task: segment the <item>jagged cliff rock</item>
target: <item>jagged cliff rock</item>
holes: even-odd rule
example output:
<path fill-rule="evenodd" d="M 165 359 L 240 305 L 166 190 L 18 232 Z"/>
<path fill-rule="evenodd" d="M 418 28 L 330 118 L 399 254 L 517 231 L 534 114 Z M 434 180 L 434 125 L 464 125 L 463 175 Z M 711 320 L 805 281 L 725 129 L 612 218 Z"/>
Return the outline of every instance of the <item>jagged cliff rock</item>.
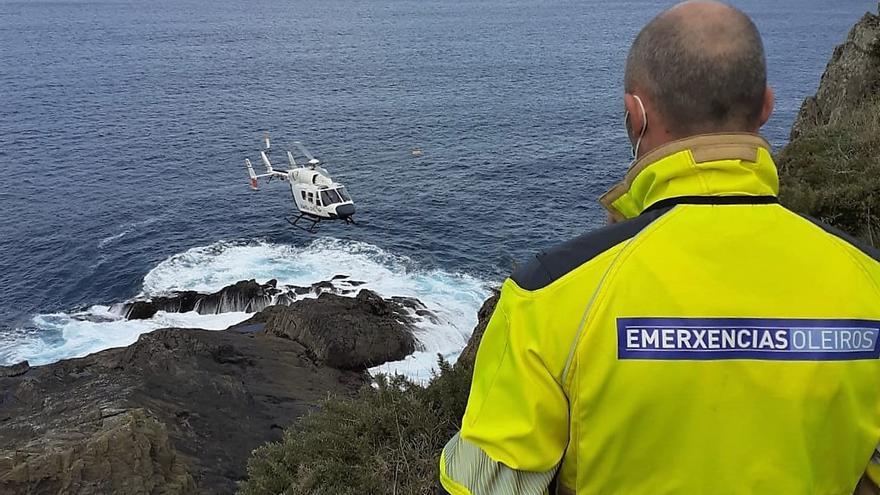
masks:
<path fill-rule="evenodd" d="M 186 291 L 178 292 L 172 295 L 155 297 L 149 300 L 141 300 L 124 303 L 116 310 L 129 319 L 147 319 L 155 315 L 158 311 L 175 312 L 184 312 L 195 311 L 201 314 L 215 314 L 236 311 L 254 312 L 259 311 L 272 304 L 283 291 L 276 288 L 276 283 L 273 279 L 266 284 L 259 284 L 254 280 L 237 282 L 211 294 L 204 294 L 193 291 Z"/>
<path fill-rule="evenodd" d="M 466 346 L 462 351 L 457 361 L 457 365 L 468 366 L 472 366 L 476 358 L 476 355 L 479 344 L 497 305 L 501 293 L 497 289 L 483 304 L 478 313 L 478 322 Z"/>
<path fill-rule="evenodd" d="M 311 350 L 316 361 L 339 369 L 363 369 L 389 361 L 399 360 L 414 352 L 416 345 L 409 322 L 409 317 L 399 303 L 385 300 L 372 291 L 362 289 L 355 298 L 345 297 L 323 292 L 318 298 L 300 301 L 291 307 L 274 306 L 241 325 L 248 325 L 261 321 L 265 326 L 262 332 L 296 341 Z"/>
<path fill-rule="evenodd" d="M 228 312 L 258 312 L 272 305 L 289 305 L 303 296 L 314 296 L 326 293 L 341 295 L 353 294 L 363 282 L 350 279 L 348 275 L 336 275 L 330 280 L 317 282 L 308 287 L 289 285 L 280 285 L 273 279 L 262 285 L 254 280 L 241 281 L 225 287 L 214 293 L 202 293 L 194 291 L 180 291 L 147 299 L 138 299 L 115 305 L 113 310 L 128 319 L 147 319 L 152 317 L 159 311 L 178 313 L 194 311 L 200 314 L 216 314 Z"/>
<path fill-rule="evenodd" d="M 811 216 L 842 230 L 857 238 L 867 246 L 880 247 L 880 137 L 880 26 L 880 16 L 868 13 L 850 31 L 847 41 L 836 48 L 823 76 L 816 95 L 806 99 L 792 130 L 790 143 L 776 156 L 780 179 L 780 199 L 783 205 L 797 212 Z"/>
<path fill-rule="evenodd" d="M 408 316 L 397 303 L 368 292 L 356 299 L 329 295 L 269 309 L 250 322 L 224 331 L 189 329 L 165 329 L 142 335 L 134 345 L 30 369 L 20 366 L 0 378 L 0 494 L 76 493 L 81 494 L 128 494 L 233 493 L 245 475 L 246 461 L 253 448 L 280 439 L 283 429 L 330 394 L 350 395 L 367 383 L 366 364 L 381 364 L 382 355 L 413 342 L 403 321 Z M 348 330 L 370 344 L 353 352 L 331 344 Z M 301 325 L 308 338 L 293 338 L 285 332 L 303 337 L 287 324 Z M 325 315 L 345 311 L 343 319 L 324 320 Z M 276 328 L 283 338 L 265 328 Z M 343 330 L 332 325 L 350 325 Z"/>
<path fill-rule="evenodd" d="M 836 122 L 858 107 L 868 98 L 880 96 L 880 16 L 867 12 L 851 30 L 845 42 L 836 47 L 823 75 L 816 95 L 807 98 L 802 105 L 791 132 L 791 139 L 794 140 L 810 129 Z"/>

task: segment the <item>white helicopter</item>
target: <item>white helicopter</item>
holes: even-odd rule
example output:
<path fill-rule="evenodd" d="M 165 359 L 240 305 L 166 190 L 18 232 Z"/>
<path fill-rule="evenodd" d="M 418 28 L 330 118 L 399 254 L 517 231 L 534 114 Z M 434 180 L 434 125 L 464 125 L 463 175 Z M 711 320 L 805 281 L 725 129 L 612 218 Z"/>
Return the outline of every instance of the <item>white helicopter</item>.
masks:
<path fill-rule="evenodd" d="M 272 149 L 268 132 L 263 139 L 264 146 L 260 153 L 260 158 L 267 170 L 266 174 L 256 174 L 250 160 L 246 158 L 245 165 L 249 175 L 251 188 L 258 191 L 259 178 L 270 181 L 274 178 L 289 182 L 293 201 L 300 214 L 294 220 L 286 219 L 294 226 L 313 233 L 321 220 L 341 220 L 354 225 L 353 215 L 355 211 L 354 204 L 343 185 L 333 181 L 325 168 L 321 167 L 321 161 L 317 159 L 298 141 L 293 143 L 308 161 L 302 166 L 298 165 L 291 150 L 286 152 L 289 165 L 288 171 L 275 170 L 270 160 Z M 297 223 L 304 218 L 312 224 L 306 228 Z"/>

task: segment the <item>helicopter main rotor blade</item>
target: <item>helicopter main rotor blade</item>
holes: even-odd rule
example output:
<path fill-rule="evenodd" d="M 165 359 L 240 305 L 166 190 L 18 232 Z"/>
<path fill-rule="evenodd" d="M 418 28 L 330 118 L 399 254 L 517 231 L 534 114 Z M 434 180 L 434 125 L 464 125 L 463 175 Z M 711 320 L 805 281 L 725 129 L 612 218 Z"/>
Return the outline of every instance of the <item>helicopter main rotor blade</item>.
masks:
<path fill-rule="evenodd" d="M 265 133 L 264 134 L 264 147 L 265 151 L 270 151 L 271 149 L 271 144 L 270 137 L 268 132 L 267 132 Z"/>
<path fill-rule="evenodd" d="M 287 155 L 289 163 L 291 169 L 296 168 L 297 168 L 297 165 L 294 158 L 293 154 L 289 151 L 287 151 Z"/>
<path fill-rule="evenodd" d="M 317 160 L 304 146 L 301 142 L 297 141 L 293 142 L 297 147 L 309 161 L 310 162 L 316 161 Z"/>

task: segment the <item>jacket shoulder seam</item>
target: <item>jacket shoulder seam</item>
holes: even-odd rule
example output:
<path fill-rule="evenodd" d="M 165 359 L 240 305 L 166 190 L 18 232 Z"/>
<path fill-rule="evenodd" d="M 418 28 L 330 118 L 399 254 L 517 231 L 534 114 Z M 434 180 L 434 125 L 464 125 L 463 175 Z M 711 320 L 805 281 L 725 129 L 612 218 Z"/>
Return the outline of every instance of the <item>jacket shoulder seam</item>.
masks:
<path fill-rule="evenodd" d="M 633 219 L 593 231 L 556 246 L 533 257 L 531 261 L 514 271 L 510 278 L 522 289 L 529 291 L 535 291 L 550 285 L 617 246 L 632 239 L 659 218 L 673 208 L 671 207 L 649 212 Z"/>
<path fill-rule="evenodd" d="M 568 393 L 571 389 L 570 379 L 572 375 L 571 370 L 575 367 L 577 350 L 590 324 L 591 317 L 594 313 L 594 308 L 600 306 L 604 302 L 608 286 L 613 285 L 619 269 L 626 261 L 647 239 L 675 217 L 676 211 L 671 211 L 669 215 L 663 216 L 652 222 L 627 241 L 626 245 L 614 258 L 597 284 L 591 298 L 584 309 L 578 329 L 573 340 L 570 345 L 569 352 L 563 372 L 562 381 L 564 390 Z"/>
<path fill-rule="evenodd" d="M 856 249 L 874 261 L 880 263 L 880 251 L 860 241 L 851 235 L 839 229 L 808 215 L 796 213 L 799 216 L 820 229 L 827 234 L 836 238 L 845 244 L 850 246 Z"/>
<path fill-rule="evenodd" d="M 848 234 L 839 229 L 806 215 L 800 214 L 796 215 L 807 221 L 815 227 L 823 231 L 823 233 L 851 259 L 868 281 L 874 288 L 877 294 L 880 295 L 880 282 L 870 273 L 865 265 L 864 261 L 855 256 L 847 247 L 853 248 L 875 262 L 880 263 L 880 254 L 875 249 L 863 244 Z"/>

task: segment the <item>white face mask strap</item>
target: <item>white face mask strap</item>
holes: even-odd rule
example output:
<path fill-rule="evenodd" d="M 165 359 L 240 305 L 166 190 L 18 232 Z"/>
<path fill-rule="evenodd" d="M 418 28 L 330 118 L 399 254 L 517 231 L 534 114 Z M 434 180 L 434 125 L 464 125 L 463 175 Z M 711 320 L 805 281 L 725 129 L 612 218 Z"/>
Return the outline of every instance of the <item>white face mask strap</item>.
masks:
<path fill-rule="evenodd" d="M 635 161 L 638 157 L 638 154 L 641 142 L 643 138 L 647 128 L 647 120 L 646 111 L 641 99 L 638 95 L 633 95 L 633 97 L 638 103 L 640 107 L 642 115 L 642 120 L 643 124 L 635 144 L 632 150 L 632 157 Z"/>

